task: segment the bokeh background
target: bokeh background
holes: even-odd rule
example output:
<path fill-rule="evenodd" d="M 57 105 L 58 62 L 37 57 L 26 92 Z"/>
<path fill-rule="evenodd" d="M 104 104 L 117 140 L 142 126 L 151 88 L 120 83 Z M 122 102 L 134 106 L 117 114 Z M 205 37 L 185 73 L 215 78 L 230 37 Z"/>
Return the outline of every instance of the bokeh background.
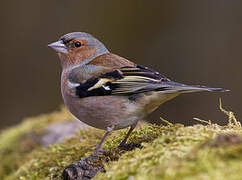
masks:
<path fill-rule="evenodd" d="M 241 80 L 242 52 L 242 1 L 216 0 L 212 1 L 208 0 L 167 1 L 126 0 L 118 1 L 108 0 L 104 1 L 94 0 L 85 1 L 81 0 L 62 0 L 40 1 L 26 0 L 18 1 L 0 1 L 0 20 L 1 24 L 0 33 L 1 38 L 0 49 L 0 80 L 1 84 L 0 93 L 0 129 L 20 122 L 23 118 L 49 112 L 58 109 L 63 102 L 60 91 L 60 79 L 61 67 L 57 56 L 52 50 L 47 48 L 47 44 L 56 40 L 59 36 L 72 31 L 82 31 L 91 33 L 103 42 L 112 52 L 157 70 L 172 79 L 182 83 L 210 85 L 216 87 L 224 87 L 232 91 L 227 93 L 199 93 L 182 95 L 163 105 L 151 116 L 148 120 L 159 120 L 160 115 L 172 122 L 190 124 L 197 123 L 191 118 L 196 117 L 204 119 L 209 119 L 220 124 L 226 123 L 226 118 L 218 109 L 218 98 L 221 96 L 225 107 L 234 111 L 239 119 L 242 114 L 241 108 L 242 88 Z"/>

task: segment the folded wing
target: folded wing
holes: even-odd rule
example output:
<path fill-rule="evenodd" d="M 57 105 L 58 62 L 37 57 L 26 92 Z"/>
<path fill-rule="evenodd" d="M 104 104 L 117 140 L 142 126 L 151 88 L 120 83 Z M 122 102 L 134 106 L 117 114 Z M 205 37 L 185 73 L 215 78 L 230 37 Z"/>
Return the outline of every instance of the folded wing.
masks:
<path fill-rule="evenodd" d="M 76 87 L 76 95 L 80 97 L 80 98 L 84 97 L 95 96 L 116 95 L 120 95 L 129 96 L 135 94 L 147 92 L 152 91 L 159 91 L 164 93 L 185 92 L 208 91 L 226 91 L 221 88 L 213 88 L 202 86 L 196 86 L 186 85 L 179 83 L 174 82 L 168 79 L 161 74 L 153 70 L 143 66 L 137 65 L 136 67 L 126 66 L 112 71 L 104 74 L 94 79 L 88 80 L 84 83 L 80 83 L 80 85 Z"/>

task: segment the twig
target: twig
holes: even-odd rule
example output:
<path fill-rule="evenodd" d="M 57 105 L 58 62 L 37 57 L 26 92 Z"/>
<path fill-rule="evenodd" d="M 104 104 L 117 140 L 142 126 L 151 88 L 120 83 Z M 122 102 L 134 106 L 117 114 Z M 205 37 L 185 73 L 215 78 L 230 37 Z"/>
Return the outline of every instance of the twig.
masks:
<path fill-rule="evenodd" d="M 169 121 L 164 119 L 164 118 L 161 117 L 159 118 L 169 126 L 173 126 L 173 124 L 169 122 Z"/>
<path fill-rule="evenodd" d="M 236 127 L 241 128 L 241 124 L 236 118 L 233 112 L 231 111 L 229 111 L 225 110 L 222 106 L 222 102 L 220 97 L 219 99 L 219 108 L 221 112 L 222 112 L 228 116 L 228 122 L 229 120 L 228 125 L 230 127 Z"/>
<path fill-rule="evenodd" d="M 205 123 L 209 125 L 213 125 L 212 124 L 210 120 L 206 121 L 208 120 L 204 120 L 197 118 L 193 118 L 194 120 Z"/>

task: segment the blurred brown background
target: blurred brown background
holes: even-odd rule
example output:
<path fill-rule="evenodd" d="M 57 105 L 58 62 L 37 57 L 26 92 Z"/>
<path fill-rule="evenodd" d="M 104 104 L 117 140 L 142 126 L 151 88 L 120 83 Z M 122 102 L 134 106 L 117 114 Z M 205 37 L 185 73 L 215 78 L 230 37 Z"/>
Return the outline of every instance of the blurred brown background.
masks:
<path fill-rule="evenodd" d="M 79 0 L 66 0 L 36 1 L 28 0 L 18 1 L 10 0 L 0 2 L 1 35 L 0 52 L 0 79 L 1 83 L 0 94 L 0 111 L 1 115 L 0 122 L 1 128 L 20 122 L 25 117 L 32 116 L 56 110 L 63 103 L 60 91 L 60 76 L 61 70 L 59 61 L 57 56 L 52 50 L 47 48 L 47 44 L 56 40 L 59 36 L 72 31 L 82 31 L 91 33 L 103 42 L 113 52 L 132 60 L 137 63 L 146 65 L 159 71 L 170 78 L 179 82 L 191 84 L 200 84 L 226 88 L 232 91 L 227 93 L 203 93 L 187 94 L 180 96 L 160 107 L 149 119 L 158 121 L 160 115 L 172 122 L 182 122 L 186 124 L 197 123 L 191 119 L 197 117 L 204 119 L 209 119 L 221 124 L 225 123 L 226 118 L 218 109 L 218 98 L 222 97 L 224 106 L 234 111 L 239 119 L 242 114 L 241 108 L 242 88 L 241 80 L 242 50 L 242 1 L 217 0 L 213 1 L 206 0 L 200 1 L 193 0 L 181 1 L 154 1 L 138 0 L 134 1 L 126 0 L 118 1 L 108 0 L 104 1 L 96 0 L 83 1 Z"/>

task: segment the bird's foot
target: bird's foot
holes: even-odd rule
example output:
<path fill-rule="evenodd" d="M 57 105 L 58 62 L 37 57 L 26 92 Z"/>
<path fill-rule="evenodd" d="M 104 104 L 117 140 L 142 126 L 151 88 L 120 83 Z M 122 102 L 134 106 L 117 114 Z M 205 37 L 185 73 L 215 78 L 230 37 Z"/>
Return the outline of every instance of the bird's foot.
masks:
<path fill-rule="evenodd" d="M 142 146 L 143 145 L 136 143 L 125 143 L 121 142 L 118 146 L 117 148 L 122 150 L 129 151 L 130 151 L 136 148 L 140 148 L 141 150 Z"/>
<path fill-rule="evenodd" d="M 63 170 L 62 175 L 63 180 L 88 180 L 92 178 L 99 172 L 105 172 L 105 170 L 101 159 L 97 156 L 94 156 L 92 155 L 88 157 L 81 160 L 77 162 L 75 162 L 69 165 Z"/>
<path fill-rule="evenodd" d="M 122 140 L 118 146 L 118 148 L 120 148 L 126 145 L 127 145 L 126 140 Z"/>
<path fill-rule="evenodd" d="M 107 150 L 101 149 L 95 149 L 92 155 L 95 156 L 106 154 L 110 151 Z"/>

